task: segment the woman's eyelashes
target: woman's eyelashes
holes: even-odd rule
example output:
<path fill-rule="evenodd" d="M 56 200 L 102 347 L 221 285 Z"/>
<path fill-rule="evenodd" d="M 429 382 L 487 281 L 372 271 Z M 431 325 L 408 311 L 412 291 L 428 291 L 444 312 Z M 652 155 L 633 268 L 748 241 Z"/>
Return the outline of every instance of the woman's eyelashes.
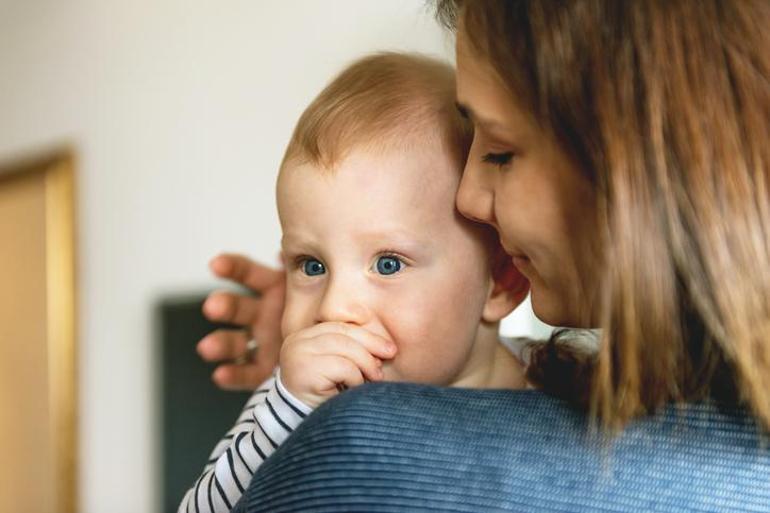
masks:
<path fill-rule="evenodd" d="M 504 166 L 510 163 L 514 156 L 513 152 L 505 152 L 503 153 L 488 153 L 482 156 L 482 162 L 488 163 L 496 165 L 500 167 Z"/>

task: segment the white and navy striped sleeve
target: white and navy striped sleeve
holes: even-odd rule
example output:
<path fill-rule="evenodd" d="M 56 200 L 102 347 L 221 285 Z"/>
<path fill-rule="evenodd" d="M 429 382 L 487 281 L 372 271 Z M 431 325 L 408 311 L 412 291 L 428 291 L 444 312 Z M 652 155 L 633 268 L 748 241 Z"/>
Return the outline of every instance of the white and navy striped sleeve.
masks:
<path fill-rule="evenodd" d="M 296 428 L 312 409 L 290 394 L 280 381 L 280 370 L 275 375 L 269 379 L 250 397 L 235 424 L 215 447 L 204 469 L 203 473 L 185 495 L 178 509 L 178 513 L 228 513 L 241 497 L 256 470 Z"/>

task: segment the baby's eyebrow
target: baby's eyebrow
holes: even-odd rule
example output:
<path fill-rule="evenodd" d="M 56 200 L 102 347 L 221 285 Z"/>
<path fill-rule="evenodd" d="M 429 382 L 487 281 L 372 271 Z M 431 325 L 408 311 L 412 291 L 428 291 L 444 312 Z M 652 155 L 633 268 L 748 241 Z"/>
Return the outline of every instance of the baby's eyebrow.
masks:
<path fill-rule="evenodd" d="M 281 250 L 285 252 L 290 251 L 300 251 L 302 247 L 305 248 L 312 245 L 312 241 L 301 237 L 300 236 L 283 234 L 280 241 Z"/>
<path fill-rule="evenodd" d="M 406 229 L 376 229 L 378 230 L 361 231 L 359 234 L 360 237 L 372 239 L 398 239 L 407 241 L 414 240 L 419 240 L 423 238 L 420 234 Z"/>
<path fill-rule="evenodd" d="M 301 229 L 293 228 L 286 230 L 282 230 L 281 235 L 281 243 L 291 243 L 300 242 L 312 237 L 313 234 Z"/>
<path fill-rule="evenodd" d="M 424 248 L 430 244 L 431 239 L 424 234 L 422 235 L 403 230 L 395 231 L 373 231 L 361 233 L 357 235 L 369 243 L 375 245 L 390 246 L 394 246 L 393 250 L 399 248 L 415 251 Z"/>

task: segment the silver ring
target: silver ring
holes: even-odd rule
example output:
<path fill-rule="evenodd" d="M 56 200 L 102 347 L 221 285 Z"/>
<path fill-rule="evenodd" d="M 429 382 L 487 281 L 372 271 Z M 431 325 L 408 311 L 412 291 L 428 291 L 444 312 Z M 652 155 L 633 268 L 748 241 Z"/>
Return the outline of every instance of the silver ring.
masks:
<path fill-rule="evenodd" d="M 242 364 L 253 363 L 255 359 L 258 352 L 259 346 L 258 342 L 254 338 L 250 338 L 246 344 L 246 349 L 245 353 L 241 356 L 235 359 L 234 363 L 240 365 Z"/>

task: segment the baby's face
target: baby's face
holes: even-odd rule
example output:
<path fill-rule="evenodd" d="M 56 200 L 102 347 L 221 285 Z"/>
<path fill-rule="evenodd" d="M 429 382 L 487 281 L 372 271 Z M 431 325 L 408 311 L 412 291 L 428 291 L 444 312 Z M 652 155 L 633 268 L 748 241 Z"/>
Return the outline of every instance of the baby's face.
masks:
<path fill-rule="evenodd" d="M 461 174 L 455 162 L 437 147 L 433 149 L 415 148 L 380 154 L 364 150 L 354 151 L 332 172 L 308 164 L 288 165 L 279 179 L 277 197 L 283 234 L 282 247 L 287 273 L 287 295 L 282 327 L 285 336 L 320 322 L 337 321 L 357 324 L 396 343 L 399 352 L 393 360 L 384 362 L 385 379 L 448 385 L 463 371 L 472 348 L 491 283 L 488 270 L 489 230 L 464 219 L 455 211 L 455 196 Z"/>

